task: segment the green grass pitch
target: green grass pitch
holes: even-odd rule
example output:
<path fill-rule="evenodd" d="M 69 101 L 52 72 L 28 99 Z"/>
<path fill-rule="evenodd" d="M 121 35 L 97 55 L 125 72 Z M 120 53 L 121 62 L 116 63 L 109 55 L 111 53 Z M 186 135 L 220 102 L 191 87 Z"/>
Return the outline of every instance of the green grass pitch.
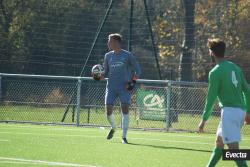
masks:
<path fill-rule="evenodd" d="M 65 108 L 61 107 L 36 107 L 23 105 L 23 106 L 5 105 L 0 107 L 0 121 L 23 121 L 38 122 L 61 123 L 61 120 L 64 113 Z M 100 125 L 107 126 L 108 124 L 107 120 L 106 120 L 104 108 L 100 109 L 91 108 L 89 118 L 88 115 L 88 110 L 81 108 L 80 115 L 80 125 L 87 125 L 89 124 L 94 125 Z M 201 115 L 179 114 L 178 118 L 178 122 L 174 122 L 171 127 L 176 130 L 187 131 L 197 131 L 199 122 L 201 118 Z M 140 113 L 133 110 L 130 113 L 130 128 L 152 128 L 163 129 L 166 127 L 166 123 L 164 121 L 138 120 L 138 114 Z M 204 130 L 209 133 L 215 133 L 219 122 L 219 117 L 211 116 Z M 75 122 L 72 122 L 72 114 L 71 109 L 66 118 L 64 123 L 71 124 L 75 124 Z M 121 121 L 121 115 L 117 109 L 114 112 L 116 120 L 117 125 L 120 125 Z M 242 133 L 246 135 L 250 135 L 250 126 L 243 126 Z"/>
<path fill-rule="evenodd" d="M 196 167 L 205 166 L 208 161 L 214 146 L 214 134 L 180 133 L 172 133 L 145 131 L 140 131 L 130 130 L 128 133 L 128 140 L 131 144 L 121 144 L 121 130 L 116 131 L 114 138 L 109 141 L 105 139 L 109 129 L 97 128 L 88 128 L 69 126 L 53 126 L 21 124 L 8 124 L 2 123 L 0 126 L 0 167 L 13 167 L 54 166 L 107 167 L 181 167 L 185 166 Z M 246 148 L 250 149 L 250 140 L 249 135 L 244 135 L 241 144 L 241 148 Z M 218 167 L 231 167 L 235 166 L 234 161 L 221 161 L 218 163 Z"/>

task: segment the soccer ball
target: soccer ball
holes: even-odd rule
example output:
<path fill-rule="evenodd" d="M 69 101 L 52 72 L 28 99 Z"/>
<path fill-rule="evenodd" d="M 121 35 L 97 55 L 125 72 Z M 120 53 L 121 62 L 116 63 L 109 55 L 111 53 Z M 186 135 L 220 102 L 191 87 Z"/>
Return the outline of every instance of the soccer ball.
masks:
<path fill-rule="evenodd" d="M 96 66 L 95 64 L 92 68 L 92 75 L 104 75 L 104 67 L 102 65 L 98 64 Z"/>
<path fill-rule="evenodd" d="M 95 80 L 99 80 L 97 81 L 101 80 L 101 79 L 104 75 L 105 71 L 103 66 L 99 64 L 93 66 L 91 71 L 93 79 Z"/>

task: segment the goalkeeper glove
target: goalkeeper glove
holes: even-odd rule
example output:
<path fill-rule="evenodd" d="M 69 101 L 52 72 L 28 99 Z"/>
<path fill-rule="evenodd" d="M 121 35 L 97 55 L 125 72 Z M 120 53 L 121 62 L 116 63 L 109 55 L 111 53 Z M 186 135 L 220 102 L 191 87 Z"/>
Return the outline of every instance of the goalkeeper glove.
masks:
<path fill-rule="evenodd" d="M 101 75 L 97 74 L 93 74 L 92 76 L 94 80 L 99 81 L 103 79 L 104 77 Z"/>
<path fill-rule="evenodd" d="M 127 83 L 126 85 L 126 89 L 129 91 L 132 91 L 134 88 L 136 84 L 136 80 L 139 78 L 137 76 L 133 76 L 132 81 Z"/>
<path fill-rule="evenodd" d="M 248 112 L 245 117 L 245 125 L 250 125 L 250 114 Z"/>

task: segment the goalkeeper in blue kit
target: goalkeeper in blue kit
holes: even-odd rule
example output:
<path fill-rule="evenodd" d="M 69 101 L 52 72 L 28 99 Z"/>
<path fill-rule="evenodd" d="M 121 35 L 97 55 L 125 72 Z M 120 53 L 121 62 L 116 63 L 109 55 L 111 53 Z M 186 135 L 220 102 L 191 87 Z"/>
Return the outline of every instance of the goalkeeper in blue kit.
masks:
<path fill-rule="evenodd" d="M 139 77 L 141 72 L 139 65 L 134 56 L 129 52 L 121 48 L 122 36 L 119 34 L 110 34 L 108 40 L 108 46 L 110 52 L 105 54 L 104 63 L 105 75 L 109 78 L 106 86 L 105 103 L 107 119 L 111 126 L 111 129 L 107 137 L 107 140 L 112 139 L 114 132 L 115 134 L 116 128 L 115 119 L 113 114 L 113 106 L 116 98 L 119 98 L 121 106 L 122 112 L 122 143 L 127 145 L 127 132 L 129 124 L 129 106 L 131 102 L 131 92 L 135 85 L 136 81 Z"/>

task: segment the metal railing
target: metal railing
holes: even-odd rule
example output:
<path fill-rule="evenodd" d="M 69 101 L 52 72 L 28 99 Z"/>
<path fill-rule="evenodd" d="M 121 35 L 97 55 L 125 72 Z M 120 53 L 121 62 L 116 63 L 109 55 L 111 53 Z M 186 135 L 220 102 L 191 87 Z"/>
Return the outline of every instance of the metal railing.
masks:
<path fill-rule="evenodd" d="M 92 78 L 86 77 L 50 76 L 40 75 L 6 74 L 0 73 L 0 122 L 25 122 L 43 124 L 69 124 L 79 126 L 109 126 L 106 118 L 104 101 L 106 85 L 106 80 L 102 81 L 94 81 Z M 207 91 L 207 83 L 191 82 L 187 82 L 148 80 L 140 79 L 135 90 L 132 93 L 132 103 L 130 109 L 130 128 L 147 129 L 157 129 L 171 131 L 196 131 L 204 108 Z M 206 131 L 212 133 L 216 131 L 220 117 L 220 108 L 216 105 L 213 113 L 207 124 Z M 119 101 L 115 101 L 114 114 L 117 125 L 121 125 L 121 118 Z M 242 130 L 244 134 L 250 134 L 250 126 L 244 126 Z M 65 110 L 68 105 L 70 109 L 65 115 Z M 62 119 L 64 115 L 66 119 Z"/>

